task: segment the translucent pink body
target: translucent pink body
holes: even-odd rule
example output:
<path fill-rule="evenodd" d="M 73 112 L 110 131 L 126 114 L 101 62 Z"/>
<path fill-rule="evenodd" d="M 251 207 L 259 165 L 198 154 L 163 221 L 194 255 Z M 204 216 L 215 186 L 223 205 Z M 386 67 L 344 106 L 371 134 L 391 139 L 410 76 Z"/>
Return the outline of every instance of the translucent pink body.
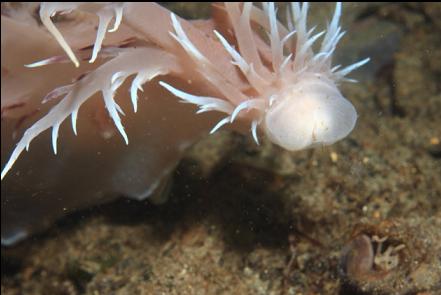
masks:
<path fill-rule="evenodd" d="M 45 27 L 39 27 L 35 21 L 22 21 L 32 15 L 11 10 L 9 16 L 2 16 L 2 121 L 2 205 L 2 242 L 9 245 L 68 212 L 122 195 L 138 199 L 145 199 L 162 187 L 186 148 L 211 129 L 211 134 L 226 124 L 239 131 L 249 129 L 255 141 L 259 142 L 259 131 L 276 144 L 293 151 L 333 143 L 347 136 L 354 127 L 357 116 L 354 108 L 340 93 L 337 86 L 349 72 L 366 63 L 367 59 L 342 69 L 331 66 L 332 55 L 343 33 L 339 25 L 341 5 L 337 4 L 334 15 L 326 31 L 315 34 L 306 25 L 308 5 L 293 4 L 289 7 L 287 27 L 278 21 L 274 3 L 264 4 L 261 8 L 250 4 L 229 3 L 215 6 L 213 20 L 189 22 L 179 18 L 162 7 L 152 3 L 47 3 L 40 6 L 40 16 Z M 313 53 L 312 44 L 323 36 L 319 52 Z M 256 28 L 267 30 L 269 38 L 265 40 Z M 55 25 L 51 17 L 65 13 Z M 51 144 L 56 157 L 50 153 L 48 140 Z M 193 104 L 201 115 L 195 117 Z M 70 122 L 73 133 L 68 130 L 66 120 Z M 173 95 L 178 97 L 187 104 L 180 103 Z M 49 141 L 47 131 L 52 130 Z M 120 133 L 122 139 L 113 135 Z"/>

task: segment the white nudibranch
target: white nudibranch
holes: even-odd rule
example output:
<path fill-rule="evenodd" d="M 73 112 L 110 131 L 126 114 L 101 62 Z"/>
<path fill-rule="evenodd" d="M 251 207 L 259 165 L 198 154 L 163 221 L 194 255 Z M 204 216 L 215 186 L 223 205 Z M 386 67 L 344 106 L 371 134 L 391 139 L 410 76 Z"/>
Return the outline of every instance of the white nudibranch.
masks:
<path fill-rule="evenodd" d="M 114 99 L 115 92 L 129 76 L 134 75 L 130 92 L 135 113 L 137 109 L 137 90 L 142 90 L 142 85 L 161 75 L 168 75 L 174 73 L 185 74 L 185 69 L 175 70 L 182 65 L 178 60 L 184 58 L 191 60 L 202 80 L 216 90 L 219 97 L 201 96 L 184 92 L 162 81 L 160 85 L 184 101 L 199 106 L 199 112 L 218 111 L 228 115 L 214 125 L 211 133 L 239 119 L 249 121 L 252 137 L 258 143 L 258 130 L 263 131 L 272 142 L 288 150 L 300 150 L 319 145 L 329 145 L 347 136 L 355 126 L 357 117 L 356 110 L 348 100 L 343 97 L 337 86 L 341 81 L 355 81 L 344 77 L 368 62 L 368 58 L 341 69 L 337 66 L 332 66 L 332 58 L 337 44 L 344 34 L 339 24 L 341 13 L 341 4 L 337 3 L 334 14 L 325 31 L 317 33 L 307 27 L 308 4 L 292 3 L 287 10 L 287 26 L 277 20 L 277 12 L 274 3 L 262 3 L 262 9 L 250 3 L 227 3 L 223 7 L 231 27 L 225 30 L 232 33 L 233 37 L 227 38 L 217 31 L 213 32 L 217 40 L 206 38 L 203 42 L 217 42 L 221 50 L 246 80 L 248 89 L 240 88 L 216 65 L 216 61 L 206 55 L 189 37 L 184 29 L 192 24 L 181 25 L 181 21 L 172 13 L 170 39 L 184 49 L 186 57 L 170 49 L 168 41 L 153 47 L 139 47 L 127 48 L 114 54 L 112 59 L 81 80 L 56 92 L 66 96 L 48 113 L 27 130 L 15 148 L 1 175 L 2 180 L 23 151 L 28 149 L 30 142 L 43 131 L 52 128 L 54 153 L 55 152 L 60 124 L 70 115 L 75 135 L 78 110 L 85 101 L 96 92 L 102 92 L 105 105 L 116 127 L 127 144 L 128 139 L 119 115 L 124 113 Z M 111 20 L 115 18 L 112 31 L 116 31 L 122 22 L 124 12 L 129 20 L 136 11 L 137 4 L 125 3 L 68 4 L 63 2 L 42 4 L 40 11 L 42 22 L 64 50 L 72 62 L 78 67 L 79 62 L 71 48 L 51 21 L 51 16 L 60 11 L 76 9 L 99 15 L 99 24 L 90 62 L 94 62 L 102 48 L 102 43 Z M 29 65 L 35 67 L 52 63 L 52 58 Z M 319 52 L 314 53 L 312 47 L 322 37 Z M 254 30 L 259 27 L 268 33 L 268 39 L 262 38 L 261 33 Z M 144 4 L 154 11 L 160 9 Z M 164 23 L 169 23 L 169 19 L 164 19 Z M 234 45 L 228 42 L 234 39 Z"/>
<path fill-rule="evenodd" d="M 272 68 L 265 67 L 257 54 L 253 55 L 250 49 L 257 46 L 248 44 L 245 40 L 254 40 L 249 36 L 245 36 L 250 27 L 251 16 L 250 12 L 254 7 L 249 3 L 245 3 L 240 16 L 240 21 L 247 18 L 246 22 L 237 22 L 232 18 L 233 26 L 238 43 L 239 51 L 230 45 L 223 36 L 216 31 L 214 33 L 231 57 L 233 62 L 240 70 L 257 93 L 257 95 L 243 99 L 239 104 L 232 103 L 233 99 L 225 99 L 209 97 L 200 97 L 183 92 L 163 82 L 159 83 L 171 92 L 185 101 L 198 105 L 200 109 L 197 113 L 214 110 L 229 114 L 213 127 L 211 134 L 227 123 L 233 123 L 240 113 L 255 110 L 251 123 L 252 136 L 258 145 L 257 128 L 261 128 L 272 142 L 288 150 L 295 151 L 322 145 L 330 145 L 347 136 L 354 128 L 357 118 L 356 110 L 350 102 L 343 97 L 337 86 L 340 81 L 356 82 L 355 80 L 344 78 L 347 74 L 368 62 L 368 58 L 339 70 L 340 66 L 331 67 L 331 59 L 338 42 L 344 34 L 339 25 L 341 13 L 341 4 L 337 3 L 333 18 L 326 31 L 313 35 L 314 28 L 309 30 L 306 25 L 308 4 L 292 3 L 288 14 L 288 30 L 282 38 L 279 29 L 284 27 L 276 20 L 276 10 L 273 3 L 264 3 L 263 8 L 267 18 L 267 22 L 257 19 L 253 19 L 264 27 L 269 26 L 269 34 Z M 174 15 L 172 14 L 174 30 L 173 36 L 196 62 L 207 63 L 204 57 L 190 41 Z M 314 54 L 311 47 L 323 34 L 324 36 L 319 53 Z M 226 4 L 230 16 L 234 14 L 234 6 Z M 290 46 L 289 40 L 295 37 L 296 41 Z M 211 73 L 206 72 L 207 77 Z"/>

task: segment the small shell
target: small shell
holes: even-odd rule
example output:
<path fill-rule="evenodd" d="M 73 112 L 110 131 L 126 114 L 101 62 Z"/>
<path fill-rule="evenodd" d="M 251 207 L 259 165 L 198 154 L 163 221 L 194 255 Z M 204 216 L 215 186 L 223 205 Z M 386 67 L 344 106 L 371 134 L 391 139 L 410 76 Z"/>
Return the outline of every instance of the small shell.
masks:
<path fill-rule="evenodd" d="M 441 236 L 439 229 L 441 220 L 436 218 L 411 218 L 407 220 L 396 219 L 392 220 L 386 220 L 375 225 L 359 225 L 352 238 L 343 248 L 340 260 L 339 272 L 344 280 L 344 288 L 377 294 L 415 294 L 420 292 L 440 290 L 441 284 L 441 266 L 440 262 Z"/>

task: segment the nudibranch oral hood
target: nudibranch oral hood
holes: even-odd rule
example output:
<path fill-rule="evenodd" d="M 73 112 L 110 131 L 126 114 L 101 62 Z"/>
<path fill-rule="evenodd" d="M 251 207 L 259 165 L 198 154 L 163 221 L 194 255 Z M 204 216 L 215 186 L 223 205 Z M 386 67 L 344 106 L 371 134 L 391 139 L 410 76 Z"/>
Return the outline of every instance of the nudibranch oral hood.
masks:
<path fill-rule="evenodd" d="M 26 236 L 38 222 L 47 224 L 69 211 L 108 200 L 107 195 L 124 195 L 137 199 L 145 199 L 163 186 L 187 147 L 208 132 L 213 133 L 226 124 L 242 132 L 245 124 L 258 145 L 260 133 L 265 135 L 275 144 L 292 151 L 333 143 L 347 136 L 355 126 L 357 115 L 351 103 L 343 97 L 337 86 L 344 81 L 352 81 L 345 76 L 370 60 L 365 59 L 347 67 L 332 66 L 332 58 L 337 44 L 344 34 L 340 26 L 341 6 L 338 2 L 326 31 L 316 33 L 307 27 L 308 4 L 293 3 L 287 6 L 285 24 L 278 20 L 276 4 L 229 3 L 213 5 L 213 19 L 186 21 L 156 3 L 41 3 L 39 13 L 42 26 L 32 18 L 35 7 L 19 11 L 2 7 L 2 174 L 2 243 L 12 243 Z M 50 155 L 47 144 L 47 129 L 51 129 L 52 147 L 56 157 Z M 73 132 L 66 131 L 63 123 L 69 116 Z M 312 48 L 320 39 L 321 45 L 315 54 Z M 38 190 L 39 198 L 27 198 Z M 200 116 L 193 115 L 195 104 L 198 108 Z M 114 133 L 119 133 L 123 140 L 117 139 Z M 54 202 L 54 196 L 63 201 Z"/>
<path fill-rule="evenodd" d="M 321 145 L 329 145 L 345 137 L 351 132 L 355 125 L 357 118 L 356 110 L 350 102 L 344 98 L 338 89 L 332 81 L 326 78 L 318 76 L 306 76 L 292 85 L 286 87 L 284 91 L 279 94 L 280 98 L 275 101 L 267 110 L 263 122 L 266 135 L 275 143 L 288 150 L 295 151 Z"/>

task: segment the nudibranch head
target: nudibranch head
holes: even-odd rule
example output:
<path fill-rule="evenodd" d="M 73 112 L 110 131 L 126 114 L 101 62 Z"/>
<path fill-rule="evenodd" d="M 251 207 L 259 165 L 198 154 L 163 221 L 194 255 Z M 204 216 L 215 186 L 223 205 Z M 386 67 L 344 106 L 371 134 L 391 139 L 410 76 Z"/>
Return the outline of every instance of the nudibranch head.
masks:
<path fill-rule="evenodd" d="M 160 84 L 185 101 L 198 105 L 201 112 L 215 110 L 229 114 L 214 126 L 212 132 L 240 117 L 251 122 L 251 131 L 254 139 L 258 144 L 257 129 L 263 131 L 272 142 L 288 150 L 294 151 L 321 145 L 330 145 L 347 136 L 354 128 L 357 118 L 356 110 L 350 102 L 342 96 L 337 86 L 340 81 L 355 81 L 344 77 L 350 72 L 368 62 L 368 58 L 341 69 L 339 65 L 332 67 L 332 57 L 338 42 L 344 34 L 339 25 L 341 13 L 341 4 L 337 3 L 333 17 L 326 31 L 313 34 L 314 29 L 308 30 L 306 24 L 308 4 L 292 3 L 287 13 L 288 29 L 277 20 L 275 5 L 271 3 L 263 3 L 263 11 L 248 3 L 242 5 L 229 3 L 224 5 L 233 29 L 236 44 L 232 45 L 218 31 L 213 32 L 231 57 L 232 61 L 247 79 L 251 96 L 225 83 L 220 85 L 221 73 L 212 69 L 213 64 L 203 56 L 188 38 L 173 14 L 172 17 L 175 33 L 171 33 L 194 61 L 200 72 L 224 95 L 224 99 L 211 97 L 201 97 L 182 92 L 165 83 Z M 269 34 L 269 45 L 253 29 L 250 23 L 258 24 Z M 312 45 L 324 35 L 319 53 L 314 54 Z M 270 52 L 266 57 L 262 52 Z"/>
<path fill-rule="evenodd" d="M 306 76 L 292 85 L 291 85 L 278 94 L 273 104 L 266 109 L 262 124 L 266 134 L 271 141 L 286 149 L 291 151 L 300 150 L 320 145 L 329 145 L 347 136 L 355 126 L 357 115 L 356 111 L 352 104 L 344 98 L 334 83 L 330 80 L 326 78 L 318 76 Z"/>

